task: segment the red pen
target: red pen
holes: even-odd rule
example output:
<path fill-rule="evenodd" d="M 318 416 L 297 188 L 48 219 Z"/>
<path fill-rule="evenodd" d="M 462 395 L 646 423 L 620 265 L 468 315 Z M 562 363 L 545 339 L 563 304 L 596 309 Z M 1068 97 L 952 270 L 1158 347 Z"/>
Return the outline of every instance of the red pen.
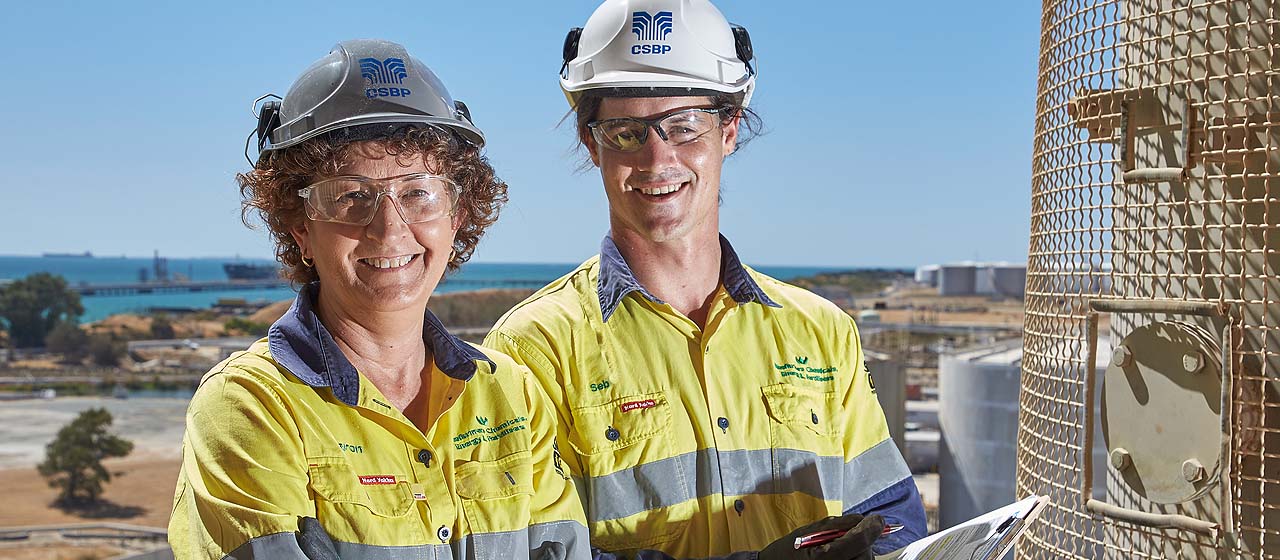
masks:
<path fill-rule="evenodd" d="M 847 530 L 841 529 L 817 532 L 805 535 L 796 538 L 794 545 L 794 549 L 799 549 L 819 546 L 833 541 L 847 533 Z M 894 525 L 886 524 L 881 534 L 883 536 L 899 531 L 905 526 L 901 525 Z"/>

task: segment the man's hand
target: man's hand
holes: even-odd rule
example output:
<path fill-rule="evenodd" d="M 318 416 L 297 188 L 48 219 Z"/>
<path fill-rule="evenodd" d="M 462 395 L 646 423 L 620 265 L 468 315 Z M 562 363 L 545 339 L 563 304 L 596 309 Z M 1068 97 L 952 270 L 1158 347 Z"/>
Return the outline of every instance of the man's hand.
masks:
<path fill-rule="evenodd" d="M 839 517 L 830 517 L 799 528 L 769 545 L 758 553 L 758 560 L 873 560 L 872 545 L 881 534 L 884 524 L 883 518 L 879 515 L 864 516 L 856 514 L 850 514 Z M 795 549 L 796 538 L 809 534 L 824 531 L 845 529 L 849 531 L 834 541 L 821 545 L 799 549 Z"/>

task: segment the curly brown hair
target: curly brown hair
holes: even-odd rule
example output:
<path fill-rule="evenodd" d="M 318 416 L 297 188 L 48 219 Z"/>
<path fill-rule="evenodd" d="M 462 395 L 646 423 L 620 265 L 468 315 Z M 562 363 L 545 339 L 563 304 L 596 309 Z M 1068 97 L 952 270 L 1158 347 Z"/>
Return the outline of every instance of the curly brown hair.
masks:
<path fill-rule="evenodd" d="M 411 165 L 418 157 L 427 163 L 430 172 L 449 177 L 461 187 L 456 212 L 461 225 L 453 240 L 454 255 L 447 264 L 447 271 L 455 271 L 470 258 L 485 230 L 496 221 L 501 207 L 508 201 L 507 184 L 500 180 L 480 149 L 449 132 L 435 128 L 406 126 L 390 134 L 370 140 L 344 140 L 337 135 L 322 135 L 297 145 L 263 154 L 253 169 L 236 175 L 242 195 L 242 221 L 252 229 L 251 216 L 256 215 L 266 224 L 275 241 L 276 258 L 286 267 L 285 276 L 294 282 L 304 284 L 319 279 L 314 268 L 303 265 L 301 250 L 290 232 L 306 220 L 304 201 L 296 192 L 323 177 L 336 175 L 356 157 L 393 157 L 400 165 Z"/>

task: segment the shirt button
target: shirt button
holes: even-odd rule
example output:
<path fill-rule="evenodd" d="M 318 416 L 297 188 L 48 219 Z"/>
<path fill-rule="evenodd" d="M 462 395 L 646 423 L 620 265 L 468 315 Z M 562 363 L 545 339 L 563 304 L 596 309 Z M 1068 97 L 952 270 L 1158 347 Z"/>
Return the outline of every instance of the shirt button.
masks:
<path fill-rule="evenodd" d="M 610 441 L 617 441 L 620 437 L 620 432 L 611 426 L 605 431 L 606 438 Z"/>
<path fill-rule="evenodd" d="M 417 452 L 417 460 L 422 463 L 429 468 L 432 455 L 428 450 L 424 449 Z"/>
<path fill-rule="evenodd" d="M 438 528 L 437 534 L 438 538 L 443 542 L 447 542 L 451 535 L 450 529 L 446 526 L 443 525 Z"/>
<path fill-rule="evenodd" d="M 745 508 L 745 502 L 741 499 L 737 499 L 734 503 L 734 508 L 737 513 L 741 515 Z"/>
<path fill-rule="evenodd" d="M 717 421 L 717 425 L 723 430 L 727 430 L 729 426 L 729 422 L 727 418 L 723 417 L 719 417 Z"/>
<path fill-rule="evenodd" d="M 818 415 L 817 417 L 816 412 L 811 412 L 811 420 L 813 424 L 817 425 L 819 422 Z"/>

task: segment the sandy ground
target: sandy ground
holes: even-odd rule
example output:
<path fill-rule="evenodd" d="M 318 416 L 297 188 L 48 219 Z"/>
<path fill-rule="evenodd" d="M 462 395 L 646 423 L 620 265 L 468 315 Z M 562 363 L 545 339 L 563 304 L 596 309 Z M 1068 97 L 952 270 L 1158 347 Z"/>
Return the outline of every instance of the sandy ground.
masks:
<path fill-rule="evenodd" d="M 103 498 L 107 501 L 106 506 L 98 512 L 74 514 L 50 506 L 56 496 L 56 490 L 49 487 L 34 468 L 6 469 L 0 471 L 0 492 L 5 498 L 5 506 L 0 508 L 0 527 L 105 522 L 115 522 L 164 528 L 168 523 L 179 467 L 178 456 L 168 459 L 118 459 L 104 462 L 114 477 L 106 486 Z"/>
<path fill-rule="evenodd" d="M 5 507 L 0 508 L 0 527 L 89 522 L 116 522 L 159 527 L 167 525 L 178 469 L 187 400 L 180 399 L 148 398 L 119 399 L 91 397 L 71 397 L 48 400 L 38 399 L 0 402 L 0 495 L 5 496 Z M 49 506 L 57 494 L 34 469 L 35 465 L 43 459 L 44 446 L 55 437 L 57 431 L 81 411 L 93 407 L 105 407 L 114 417 L 113 432 L 135 443 L 135 449 L 128 457 L 105 461 L 114 478 L 107 484 L 104 497 L 110 503 L 104 510 L 90 515 L 74 515 Z"/>
<path fill-rule="evenodd" d="M 0 558 L 8 560 L 98 560 L 112 558 L 118 556 L 121 550 L 117 548 L 108 546 L 90 546 L 82 547 L 63 545 L 33 546 L 19 549 L 0 545 Z"/>

